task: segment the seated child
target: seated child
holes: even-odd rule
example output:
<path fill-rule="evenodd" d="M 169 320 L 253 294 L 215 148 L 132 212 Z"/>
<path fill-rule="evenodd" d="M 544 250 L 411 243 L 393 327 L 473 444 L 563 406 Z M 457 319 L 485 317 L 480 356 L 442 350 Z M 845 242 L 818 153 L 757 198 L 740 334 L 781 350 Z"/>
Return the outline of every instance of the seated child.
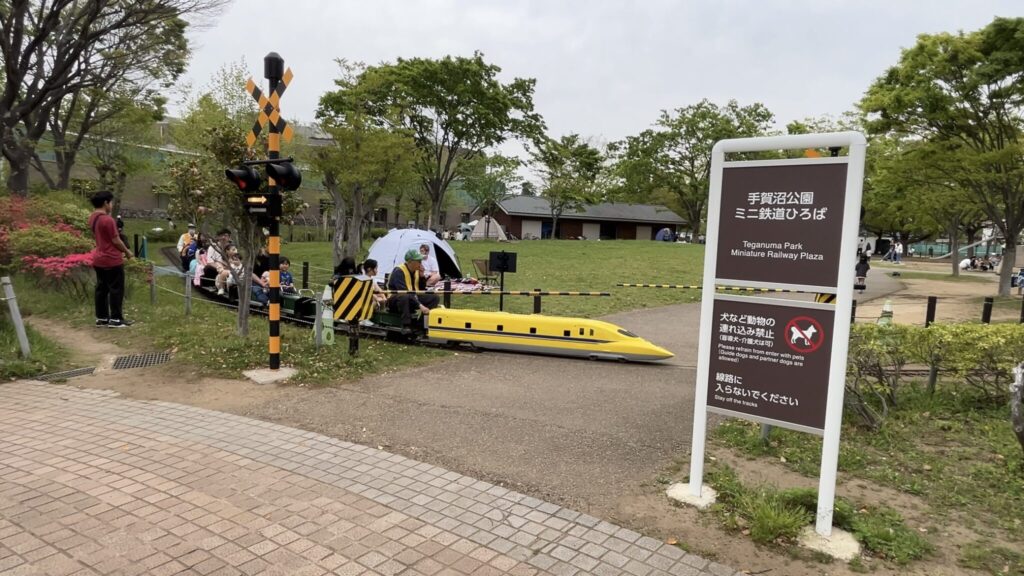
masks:
<path fill-rule="evenodd" d="M 279 264 L 280 274 L 279 274 L 281 293 L 295 294 L 297 291 L 294 285 L 294 280 L 292 275 L 289 270 L 290 266 L 290 260 L 286 257 L 281 257 Z M 262 278 L 267 286 L 266 291 L 269 291 L 269 270 L 263 273 Z"/>

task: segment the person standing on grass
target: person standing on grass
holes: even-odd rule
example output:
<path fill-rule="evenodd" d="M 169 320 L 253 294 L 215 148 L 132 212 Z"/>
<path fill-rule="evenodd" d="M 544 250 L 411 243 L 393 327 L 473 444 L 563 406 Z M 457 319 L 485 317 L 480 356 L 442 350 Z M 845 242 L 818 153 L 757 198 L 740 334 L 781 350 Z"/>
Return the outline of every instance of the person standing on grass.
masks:
<path fill-rule="evenodd" d="M 866 283 L 866 277 L 870 269 L 869 259 L 866 254 L 861 254 L 855 268 L 856 280 L 856 284 L 862 288 L 859 288 L 859 293 L 864 294 L 864 287 Z"/>
<path fill-rule="evenodd" d="M 89 217 L 88 224 L 97 245 L 93 253 L 93 266 L 97 279 L 95 291 L 95 304 L 96 326 L 118 328 L 130 326 L 133 322 L 125 319 L 123 313 L 123 303 L 125 287 L 124 258 L 130 259 L 132 254 L 120 237 L 115 220 L 109 215 L 112 209 L 113 195 L 110 191 L 99 191 L 91 197 L 91 202 L 95 209 Z"/>

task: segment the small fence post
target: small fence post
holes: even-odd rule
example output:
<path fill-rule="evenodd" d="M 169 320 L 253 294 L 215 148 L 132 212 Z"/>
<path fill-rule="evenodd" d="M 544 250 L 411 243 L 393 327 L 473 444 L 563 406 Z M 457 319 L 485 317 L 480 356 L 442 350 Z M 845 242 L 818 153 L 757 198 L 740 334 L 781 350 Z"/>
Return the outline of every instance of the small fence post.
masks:
<path fill-rule="evenodd" d="M 857 301 L 853 300 L 851 304 L 851 315 L 850 319 L 852 325 L 856 322 L 856 315 Z"/>
<path fill-rule="evenodd" d="M 185 282 L 184 291 L 185 297 L 184 301 L 185 309 L 185 315 L 186 317 L 190 316 L 191 312 L 192 294 L 192 280 L 190 272 L 185 272 Z"/>
<path fill-rule="evenodd" d="M 139 235 L 138 234 L 134 234 L 133 236 L 134 240 L 134 248 L 133 255 L 138 258 L 140 251 Z"/>
<path fill-rule="evenodd" d="M 5 276 L 0 279 L 3 288 L 4 298 L 7 302 L 12 322 L 13 322 L 21 351 L 22 357 L 26 359 L 30 357 L 30 346 L 24 324 L 17 304 L 13 287 L 10 278 Z"/>
<path fill-rule="evenodd" d="M 533 314 L 540 314 L 542 305 L 542 298 L 539 294 L 533 297 Z M 539 292 L 542 290 L 539 288 L 535 288 L 534 291 Z"/>
<path fill-rule="evenodd" d="M 443 284 L 443 292 L 444 290 L 443 299 L 443 304 L 445 308 L 451 308 L 451 280 L 445 280 Z"/>
<path fill-rule="evenodd" d="M 147 274 L 150 287 L 150 297 L 151 305 L 155 305 L 157 300 L 157 295 L 156 293 L 157 289 L 155 277 L 155 273 L 154 266 L 151 261 L 148 265 Z"/>
<path fill-rule="evenodd" d="M 991 321 L 992 309 L 993 308 L 994 300 L 992 297 L 986 297 L 984 301 L 982 315 L 982 322 L 988 325 Z"/>
<path fill-rule="evenodd" d="M 770 438 L 773 427 L 768 424 L 761 424 L 760 433 L 760 439 L 763 445 L 768 445 L 770 441 Z"/>
<path fill-rule="evenodd" d="M 925 326 L 927 327 L 934 323 L 936 314 L 937 301 L 937 297 L 933 296 L 928 297 L 926 312 L 926 319 Z"/>
<path fill-rule="evenodd" d="M 302 264 L 301 281 L 301 285 L 302 289 L 308 289 L 309 273 L 309 262 L 305 260 Z"/>
<path fill-rule="evenodd" d="M 1022 300 L 1022 303 L 1020 317 L 1019 323 L 1024 324 L 1024 300 Z"/>
<path fill-rule="evenodd" d="M 349 354 L 352 358 L 359 354 L 359 347 L 360 333 L 358 320 L 349 321 Z"/>
<path fill-rule="evenodd" d="M 314 322 L 314 338 L 315 348 L 318 352 L 323 343 L 323 299 L 319 295 L 315 298 L 316 302 L 316 312 Z"/>

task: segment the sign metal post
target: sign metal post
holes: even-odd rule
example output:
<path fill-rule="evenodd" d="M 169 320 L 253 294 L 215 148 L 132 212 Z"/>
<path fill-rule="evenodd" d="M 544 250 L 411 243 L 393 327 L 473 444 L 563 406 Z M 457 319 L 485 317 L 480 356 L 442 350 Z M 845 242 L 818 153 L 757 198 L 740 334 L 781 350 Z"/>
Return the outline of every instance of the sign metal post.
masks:
<path fill-rule="evenodd" d="M 702 493 L 708 411 L 824 436 L 815 531 L 826 538 L 831 532 L 850 324 L 866 142 L 859 132 L 834 133 L 723 140 L 713 148 L 711 168 L 689 491 L 696 498 Z M 778 160 L 726 161 L 726 154 L 797 149 L 841 148 L 849 149 L 846 157 L 808 158 Z M 819 293 L 817 301 L 716 294 L 716 284 L 754 288 L 783 289 Z"/>

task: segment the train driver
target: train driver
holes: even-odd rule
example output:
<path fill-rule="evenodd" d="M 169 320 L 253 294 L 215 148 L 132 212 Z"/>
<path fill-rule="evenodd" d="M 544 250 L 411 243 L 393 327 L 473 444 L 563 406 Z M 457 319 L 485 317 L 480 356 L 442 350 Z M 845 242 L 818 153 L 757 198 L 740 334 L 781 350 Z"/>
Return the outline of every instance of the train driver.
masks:
<path fill-rule="evenodd" d="M 405 263 L 396 267 L 390 275 L 388 283 L 388 290 L 397 291 L 405 291 L 409 293 L 393 294 L 388 298 L 387 305 L 389 311 L 401 313 L 403 328 L 410 328 L 413 324 L 413 315 L 417 310 L 423 315 L 429 314 L 430 310 L 437 307 L 439 303 L 438 295 L 424 293 L 427 284 L 425 279 L 422 275 L 422 266 L 423 256 L 418 250 L 412 249 L 406 252 L 404 257 Z"/>

